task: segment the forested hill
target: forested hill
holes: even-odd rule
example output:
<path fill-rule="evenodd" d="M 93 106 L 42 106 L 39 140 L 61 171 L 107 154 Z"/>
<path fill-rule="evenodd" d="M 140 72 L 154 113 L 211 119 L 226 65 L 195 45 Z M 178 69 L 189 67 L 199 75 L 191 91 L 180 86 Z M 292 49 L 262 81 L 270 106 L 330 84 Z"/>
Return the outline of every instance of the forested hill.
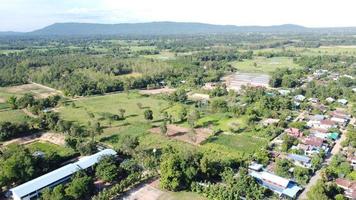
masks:
<path fill-rule="evenodd" d="M 132 23 L 110 24 L 82 23 L 56 23 L 32 32 L 23 33 L 7 32 L 4 34 L 0 32 L 0 35 L 24 35 L 59 36 L 71 36 L 76 35 L 80 36 L 87 35 L 85 36 L 96 35 L 170 35 L 193 34 L 207 34 L 238 33 L 311 33 L 315 32 L 324 33 L 356 33 L 356 27 L 332 28 L 309 28 L 292 24 L 279 25 L 273 26 L 246 26 L 224 25 L 218 25 L 199 23 L 175 22 L 151 22 L 147 23 Z"/>

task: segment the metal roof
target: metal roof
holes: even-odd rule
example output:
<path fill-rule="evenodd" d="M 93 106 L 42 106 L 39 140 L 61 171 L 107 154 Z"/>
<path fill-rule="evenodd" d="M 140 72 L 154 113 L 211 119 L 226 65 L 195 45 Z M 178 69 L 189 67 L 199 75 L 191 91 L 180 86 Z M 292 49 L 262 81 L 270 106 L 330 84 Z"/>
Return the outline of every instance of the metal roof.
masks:
<path fill-rule="evenodd" d="M 84 157 L 80 159 L 77 162 L 66 165 L 60 168 L 34 179 L 16 187 L 11 189 L 10 190 L 14 196 L 21 197 L 25 196 L 31 193 L 42 189 L 60 180 L 69 176 L 82 169 L 86 169 L 92 166 L 97 163 L 102 156 L 107 155 L 116 155 L 115 151 L 111 149 L 106 149 L 90 156 Z"/>
<path fill-rule="evenodd" d="M 290 181 L 289 180 L 279 176 L 266 172 L 261 172 L 261 176 L 263 180 L 271 182 L 281 186 L 285 188 L 287 187 Z"/>
<path fill-rule="evenodd" d="M 306 163 L 310 162 L 311 159 L 309 157 L 296 154 L 288 154 L 288 158 L 298 161 L 304 162 Z"/>

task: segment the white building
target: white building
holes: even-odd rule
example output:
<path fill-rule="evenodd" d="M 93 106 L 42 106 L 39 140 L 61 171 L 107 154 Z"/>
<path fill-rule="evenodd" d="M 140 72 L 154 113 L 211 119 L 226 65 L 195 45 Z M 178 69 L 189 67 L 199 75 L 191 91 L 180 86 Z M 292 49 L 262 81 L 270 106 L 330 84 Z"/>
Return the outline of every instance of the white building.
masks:
<path fill-rule="evenodd" d="M 77 162 L 69 164 L 58 169 L 41 176 L 16 187 L 11 189 L 10 190 L 13 200 L 32 200 L 38 198 L 42 190 L 49 187 L 52 188 L 58 185 L 69 181 L 72 175 L 81 170 L 85 170 L 99 162 L 100 158 L 103 156 L 112 155 L 116 155 L 115 151 L 111 149 L 105 149 L 95 154 L 81 158 Z"/>

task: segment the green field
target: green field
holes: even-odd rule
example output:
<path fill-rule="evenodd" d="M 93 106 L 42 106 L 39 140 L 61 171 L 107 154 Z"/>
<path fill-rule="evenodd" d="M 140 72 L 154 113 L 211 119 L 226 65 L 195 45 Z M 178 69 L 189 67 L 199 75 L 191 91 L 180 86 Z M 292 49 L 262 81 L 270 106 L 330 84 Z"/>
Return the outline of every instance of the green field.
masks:
<path fill-rule="evenodd" d="M 237 61 L 231 62 L 232 66 L 236 68 L 237 70 L 242 72 L 257 73 L 269 73 L 274 71 L 278 68 L 291 68 L 298 67 L 297 65 L 293 63 L 293 59 L 292 58 L 284 57 L 275 57 L 271 58 L 259 57 L 255 57 L 255 58 L 251 60 Z"/>
<path fill-rule="evenodd" d="M 195 193 L 189 192 L 166 192 L 166 193 L 162 195 L 157 199 L 160 200 L 194 200 L 206 200 L 206 198 L 201 196 L 201 195 Z"/>
<path fill-rule="evenodd" d="M 43 152 L 47 155 L 55 154 L 55 153 L 62 157 L 68 157 L 73 156 L 75 152 L 72 149 L 47 142 L 39 141 L 31 143 L 25 146 L 30 149 L 31 153 L 32 152 L 40 151 Z"/>
<path fill-rule="evenodd" d="M 28 117 L 22 110 L 15 110 L 5 109 L 1 110 L 0 108 L 0 122 L 6 121 L 11 122 L 23 122 L 27 121 Z"/>
<path fill-rule="evenodd" d="M 87 125 L 88 122 L 99 121 L 101 125 L 107 128 L 118 126 L 123 126 L 132 124 L 146 122 L 143 115 L 145 109 L 151 109 L 153 112 L 154 120 L 161 119 L 161 110 L 166 108 L 169 102 L 151 97 L 146 97 L 136 93 L 132 93 L 128 94 L 124 93 L 118 93 L 116 94 L 112 94 L 101 96 L 97 96 L 82 98 L 67 104 L 66 106 L 59 108 L 59 112 L 63 119 L 79 123 L 81 125 Z M 126 119 L 118 121 L 112 121 L 110 126 L 110 120 L 108 120 L 108 116 L 110 116 L 114 114 L 118 114 L 118 110 L 121 108 L 126 110 L 125 115 Z M 142 108 L 138 108 L 138 103 L 142 103 Z M 94 119 L 89 115 L 94 114 Z M 74 108 L 72 104 L 75 104 Z"/>
<path fill-rule="evenodd" d="M 212 143 L 214 144 L 221 145 L 233 151 L 236 151 L 245 154 L 250 154 L 264 147 L 268 142 L 268 140 L 266 139 L 261 138 L 252 136 L 252 134 L 247 132 L 243 133 L 230 135 L 226 135 L 224 134 L 216 136 L 213 137 L 208 139 L 208 143 Z"/>

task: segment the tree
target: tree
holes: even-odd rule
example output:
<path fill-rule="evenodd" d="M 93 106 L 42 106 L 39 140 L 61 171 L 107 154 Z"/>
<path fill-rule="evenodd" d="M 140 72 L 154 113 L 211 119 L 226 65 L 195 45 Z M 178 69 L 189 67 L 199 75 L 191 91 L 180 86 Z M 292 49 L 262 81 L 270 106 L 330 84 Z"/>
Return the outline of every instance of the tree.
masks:
<path fill-rule="evenodd" d="M 90 133 L 91 133 L 92 141 L 94 141 L 96 135 L 100 135 L 103 131 L 103 129 L 100 124 L 100 122 L 96 122 L 95 124 L 94 122 L 92 129 Z"/>
<path fill-rule="evenodd" d="M 315 154 L 311 160 L 312 168 L 314 171 L 320 168 L 323 162 L 323 158 L 321 156 L 317 154 L 316 156 Z"/>
<path fill-rule="evenodd" d="M 15 183 L 16 184 L 24 182 L 31 179 L 35 175 L 36 171 L 35 166 L 35 160 L 29 151 L 22 146 L 18 145 L 11 144 L 6 147 L 3 151 L 0 158 L 0 188 L 4 186 L 9 186 Z"/>
<path fill-rule="evenodd" d="M 11 96 L 7 101 L 8 105 L 9 103 L 11 107 L 11 109 L 17 109 L 18 108 L 17 103 L 17 97 L 15 96 Z"/>
<path fill-rule="evenodd" d="M 148 109 L 144 111 L 144 118 L 147 120 L 153 120 L 153 114 L 152 110 Z"/>
<path fill-rule="evenodd" d="M 79 172 L 78 172 L 72 177 L 71 182 L 70 182 L 65 190 L 66 194 L 72 198 L 77 200 L 86 199 L 92 194 L 94 187 L 92 178 L 88 176 L 82 171 L 81 171 Z"/>
<path fill-rule="evenodd" d="M 124 111 L 126 110 L 121 108 L 117 111 L 119 111 L 119 118 L 121 119 L 125 119 L 125 116 L 124 115 L 126 111 Z"/>
<path fill-rule="evenodd" d="M 40 199 L 43 200 L 66 200 L 69 198 L 65 195 L 64 186 L 65 185 L 60 184 L 52 189 L 48 188 L 44 189 L 43 191 Z"/>
<path fill-rule="evenodd" d="M 286 134 L 283 137 L 283 142 L 281 146 L 281 149 L 283 152 L 287 152 L 293 145 L 294 143 L 295 145 L 296 140 L 295 138 Z"/>
<path fill-rule="evenodd" d="M 289 160 L 285 159 L 278 159 L 276 162 L 276 166 L 275 171 L 277 175 L 287 178 L 288 178 L 292 177 L 290 176 L 290 172 L 289 171 L 292 166 L 293 168 L 293 165 Z"/>
<path fill-rule="evenodd" d="M 191 127 L 194 127 L 197 121 L 200 117 L 199 111 L 195 109 L 193 109 L 188 113 L 187 120 L 188 122 Z"/>
<path fill-rule="evenodd" d="M 133 154 L 135 152 L 135 148 L 139 145 L 139 142 L 138 137 L 129 135 L 124 135 L 120 141 L 119 142 L 120 148 L 122 152 L 129 154 Z"/>
<path fill-rule="evenodd" d="M 106 182 L 110 182 L 114 181 L 117 177 L 120 171 L 119 167 L 118 167 L 115 156 L 103 156 L 100 160 L 95 169 L 95 175 L 102 180 Z"/>
<path fill-rule="evenodd" d="M 167 134 L 167 122 L 165 121 L 164 120 L 160 127 L 160 130 L 161 134 L 165 134 L 163 135 Z"/>
<path fill-rule="evenodd" d="M 310 188 L 310 189 L 307 194 L 308 200 L 326 200 L 330 199 L 327 194 L 327 188 L 325 184 L 322 180 L 318 180 L 316 184 Z"/>
<path fill-rule="evenodd" d="M 296 166 L 294 169 L 293 174 L 295 179 L 298 183 L 303 185 L 307 184 L 307 182 L 309 179 L 309 169 L 301 167 Z"/>

